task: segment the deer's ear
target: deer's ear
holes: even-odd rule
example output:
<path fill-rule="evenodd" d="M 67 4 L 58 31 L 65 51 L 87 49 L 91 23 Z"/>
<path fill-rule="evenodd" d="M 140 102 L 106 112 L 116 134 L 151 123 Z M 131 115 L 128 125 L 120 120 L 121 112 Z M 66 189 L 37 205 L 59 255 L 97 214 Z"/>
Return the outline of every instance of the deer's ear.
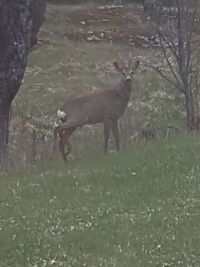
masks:
<path fill-rule="evenodd" d="M 138 60 L 136 60 L 135 65 L 135 69 L 137 69 L 139 67 L 140 63 L 140 61 Z"/>
<path fill-rule="evenodd" d="M 114 62 L 114 67 L 115 65 L 116 70 L 121 71 L 122 69 L 118 63 L 116 62 Z"/>

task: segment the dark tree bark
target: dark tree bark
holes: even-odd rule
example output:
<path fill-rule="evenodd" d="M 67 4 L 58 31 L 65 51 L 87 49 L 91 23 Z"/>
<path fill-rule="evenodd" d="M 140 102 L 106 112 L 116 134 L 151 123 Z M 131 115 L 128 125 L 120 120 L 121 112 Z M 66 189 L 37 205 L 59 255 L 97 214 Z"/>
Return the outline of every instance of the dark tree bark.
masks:
<path fill-rule="evenodd" d="M 28 55 L 32 47 L 37 41 L 37 34 L 44 18 L 45 4 L 43 0 L 0 0 L 0 72 L 0 166 L 6 155 L 9 132 L 9 113 L 11 104 L 20 87 L 24 74 L 27 62 Z"/>

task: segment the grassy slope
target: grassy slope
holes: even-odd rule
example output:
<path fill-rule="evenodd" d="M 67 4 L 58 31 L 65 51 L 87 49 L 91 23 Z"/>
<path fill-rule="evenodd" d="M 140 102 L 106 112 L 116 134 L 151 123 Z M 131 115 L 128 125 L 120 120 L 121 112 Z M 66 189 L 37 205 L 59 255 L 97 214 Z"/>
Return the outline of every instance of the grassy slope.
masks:
<path fill-rule="evenodd" d="M 141 59 L 141 66 L 135 78 L 134 91 L 132 97 L 134 104 L 130 111 L 133 115 L 132 121 L 134 125 L 133 130 L 143 127 L 151 121 L 152 128 L 161 127 L 165 126 L 169 124 L 180 126 L 183 118 L 181 101 L 176 91 L 171 88 L 150 69 L 145 70 L 144 64 L 147 62 L 154 64 L 158 61 L 159 56 L 157 51 L 137 48 L 132 47 L 122 43 L 116 43 L 102 42 L 98 43 L 76 42 L 70 41 L 63 36 L 68 31 L 80 32 L 80 24 L 66 23 L 67 18 L 72 16 L 71 12 L 76 6 L 60 6 L 48 5 L 46 15 L 46 19 L 42 27 L 40 35 L 40 39 L 48 41 L 43 43 L 38 47 L 34 49 L 30 55 L 25 78 L 20 91 L 15 100 L 13 107 L 13 118 L 12 123 L 17 125 L 20 129 L 20 116 L 22 112 L 26 115 L 30 115 L 42 121 L 44 120 L 52 122 L 56 122 L 56 111 L 63 103 L 64 99 L 70 96 L 77 96 L 114 87 L 120 78 L 120 75 L 114 70 L 113 61 L 128 58 L 131 51 L 133 58 L 138 57 Z M 137 27 L 136 21 L 132 28 Z M 94 25 L 90 30 L 97 29 Z M 137 13 L 134 17 L 138 18 Z"/>
<path fill-rule="evenodd" d="M 93 9 L 87 12 L 88 5 L 79 6 L 73 5 L 72 6 L 48 5 L 45 17 L 46 18 L 41 30 L 39 39 L 45 41 L 33 50 L 29 57 L 28 65 L 22 86 L 14 102 L 13 107 L 12 121 L 10 127 L 10 145 L 12 153 L 13 162 L 30 160 L 33 154 L 33 129 L 36 129 L 37 148 L 35 148 L 38 159 L 51 157 L 52 151 L 52 128 L 57 122 L 56 110 L 61 106 L 67 97 L 85 95 L 100 90 L 111 88 L 117 84 L 121 76 L 114 70 L 113 61 L 120 61 L 120 58 L 127 59 L 131 51 L 133 60 L 138 56 L 141 61 L 141 65 L 134 79 L 134 86 L 131 100 L 132 104 L 126 113 L 120 121 L 120 128 L 121 142 L 123 146 L 129 142 L 144 138 L 143 133 L 153 133 L 155 137 L 165 136 L 169 125 L 172 132 L 175 127 L 179 130 L 185 127 L 184 122 L 185 114 L 183 110 L 182 100 L 177 91 L 172 88 L 157 76 L 153 70 L 143 66 L 147 63 L 156 64 L 159 57 L 159 52 L 153 49 L 146 49 L 136 48 L 129 46 L 125 43 L 112 42 L 76 42 L 66 39 L 65 33 L 69 31 L 75 32 L 80 32 L 80 26 L 87 32 L 86 26 L 79 23 L 74 23 L 74 19 L 79 11 L 85 14 L 97 12 L 99 8 L 90 7 Z M 100 148 L 102 141 L 102 127 L 94 126 L 89 126 L 78 131 L 72 136 L 73 156 L 82 152 L 87 153 L 88 148 L 96 146 Z M 137 22 L 140 18 L 133 4 L 133 23 L 128 26 L 136 29 L 138 26 Z M 116 24 L 112 25 L 103 24 L 105 28 L 110 27 L 114 29 L 117 27 L 120 29 L 121 25 Z M 93 30 L 99 27 L 97 22 L 97 26 L 91 24 L 88 30 Z M 103 13 L 101 18 L 108 18 Z M 51 129 L 43 127 L 43 124 Z M 73 21 L 68 19 L 73 17 Z"/>
<path fill-rule="evenodd" d="M 15 175 L 0 174 L 0 240 L 2 240 L 0 248 L 0 267 L 45 266 L 96 266 L 117 266 L 123 267 L 136 266 L 200 266 L 199 239 L 199 208 L 200 204 L 199 167 L 199 136 L 182 136 L 163 141 L 134 145 L 119 154 L 111 153 L 104 157 L 101 152 L 86 153 L 86 148 L 66 166 L 61 162 L 35 169 L 31 169 Z M 63 39 L 63 33 L 67 30 L 63 21 L 69 9 L 62 7 L 56 12 L 53 5 L 48 8 L 47 17 L 41 33 L 41 38 L 51 42 L 33 51 L 29 58 L 29 63 L 24 83 L 14 105 L 14 115 L 23 112 L 40 118 L 47 116 L 47 120 L 54 120 L 55 111 L 66 95 L 79 95 L 114 85 L 119 77 L 112 68 L 112 62 L 119 57 L 119 53 L 126 58 L 130 49 L 124 45 L 74 43 Z M 138 73 L 134 94 L 133 116 L 134 128 L 139 128 L 148 121 L 152 127 L 170 124 L 179 125 L 181 115 L 180 98 L 150 71 Z M 156 62 L 155 51 L 131 49 L 133 56 L 139 56 L 143 59 Z M 88 146 L 87 140 L 81 141 L 79 136 L 76 142 Z M 89 138 L 90 146 L 96 147 L 96 143 Z M 102 141 L 102 135 L 98 141 L 99 148 Z M 59 16 L 51 15 L 58 12 Z M 17 121 L 17 128 L 21 129 Z M 167 95 L 160 94 L 166 91 Z"/>
<path fill-rule="evenodd" d="M 200 216 L 199 212 L 200 204 L 199 162 L 200 158 L 199 148 L 200 142 L 198 136 L 184 136 L 180 137 L 172 137 L 166 141 L 157 141 L 133 146 L 119 154 L 111 153 L 104 157 L 101 153 L 87 155 L 84 159 L 72 160 L 68 166 L 60 162 L 44 167 L 39 170 L 29 169 L 25 173 L 12 176 L 2 175 L 0 182 L 0 240 L 2 240 L 0 250 L 0 266 L 10 267 L 23 266 L 121 266 L 125 267 L 132 266 L 200 266 L 200 258 L 199 247 L 200 237 L 199 226 Z"/>

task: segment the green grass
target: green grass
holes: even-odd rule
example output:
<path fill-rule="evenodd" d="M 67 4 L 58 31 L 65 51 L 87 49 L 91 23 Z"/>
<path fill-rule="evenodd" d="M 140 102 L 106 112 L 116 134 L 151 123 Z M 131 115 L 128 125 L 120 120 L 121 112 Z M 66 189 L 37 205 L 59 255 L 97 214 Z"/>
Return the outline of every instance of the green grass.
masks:
<path fill-rule="evenodd" d="M 86 127 L 77 132 L 72 139 L 73 147 L 73 156 L 67 165 L 60 161 L 38 165 L 12 174 L 0 173 L 0 267 L 47 267 L 51 266 L 74 267 L 84 266 L 91 267 L 129 267 L 200 266 L 200 232 L 199 228 L 200 216 L 199 210 L 200 206 L 200 141 L 199 136 L 173 136 L 166 140 L 156 140 L 143 144 L 135 144 L 118 153 L 112 152 L 104 156 L 101 148 L 102 138 L 102 126 L 93 129 Z M 40 34 L 40 39 L 48 41 L 33 51 L 29 58 L 28 66 L 23 85 L 14 103 L 11 130 L 11 144 L 16 156 L 15 162 L 18 162 L 18 153 L 25 162 L 23 151 L 31 147 L 32 127 L 37 120 L 54 123 L 56 111 L 68 96 L 78 96 L 114 86 L 119 78 L 118 74 L 114 72 L 112 61 L 127 57 L 131 49 L 125 45 L 105 43 L 75 43 L 64 38 L 64 34 L 71 26 L 76 31 L 80 26 L 63 23 L 71 11 L 69 6 L 57 7 L 49 4 L 45 15 L 46 19 Z M 183 130 L 184 115 L 182 101 L 177 91 L 170 87 L 149 69 L 144 69 L 145 62 L 156 63 L 159 56 L 156 51 L 131 48 L 132 55 L 141 59 L 141 67 L 135 79 L 132 101 L 133 105 L 128 109 L 131 116 L 130 130 L 127 126 L 129 118 L 126 114 L 122 120 L 121 134 L 123 146 L 128 146 L 129 137 L 139 133 L 140 128 L 159 132 L 171 125 Z M 41 126 L 38 126 L 37 148 L 51 155 L 52 149 L 48 152 L 39 142 Z M 47 131 L 45 138 L 50 139 L 52 132 Z M 45 145 L 50 147 L 49 142 Z"/>
<path fill-rule="evenodd" d="M 199 250 L 200 238 L 199 224 L 200 220 L 200 169 L 199 165 L 200 157 L 200 145 L 199 136 L 175 136 L 167 140 L 157 141 L 132 146 L 120 153 L 110 153 L 105 156 L 100 152 L 92 152 L 77 159 L 72 159 L 67 166 L 60 161 L 44 166 L 29 169 L 15 175 L 2 174 L 0 181 L 0 238 L 1 242 L 0 253 L 0 266 L 10 267 L 23 266 L 96 266 L 121 266 L 125 267 L 140 266 L 200 266 L 200 254 Z"/>

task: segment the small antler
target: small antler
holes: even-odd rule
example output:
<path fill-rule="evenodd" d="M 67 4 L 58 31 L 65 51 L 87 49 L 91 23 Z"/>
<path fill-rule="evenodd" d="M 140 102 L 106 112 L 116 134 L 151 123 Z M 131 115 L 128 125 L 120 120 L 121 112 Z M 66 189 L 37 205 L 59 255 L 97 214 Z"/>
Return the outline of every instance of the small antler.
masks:
<path fill-rule="evenodd" d="M 138 68 L 140 64 L 140 60 L 138 59 L 136 59 L 135 64 L 135 69 L 137 69 Z"/>
<path fill-rule="evenodd" d="M 118 62 L 114 62 L 114 67 L 115 65 L 116 70 L 121 71 L 122 69 Z"/>

